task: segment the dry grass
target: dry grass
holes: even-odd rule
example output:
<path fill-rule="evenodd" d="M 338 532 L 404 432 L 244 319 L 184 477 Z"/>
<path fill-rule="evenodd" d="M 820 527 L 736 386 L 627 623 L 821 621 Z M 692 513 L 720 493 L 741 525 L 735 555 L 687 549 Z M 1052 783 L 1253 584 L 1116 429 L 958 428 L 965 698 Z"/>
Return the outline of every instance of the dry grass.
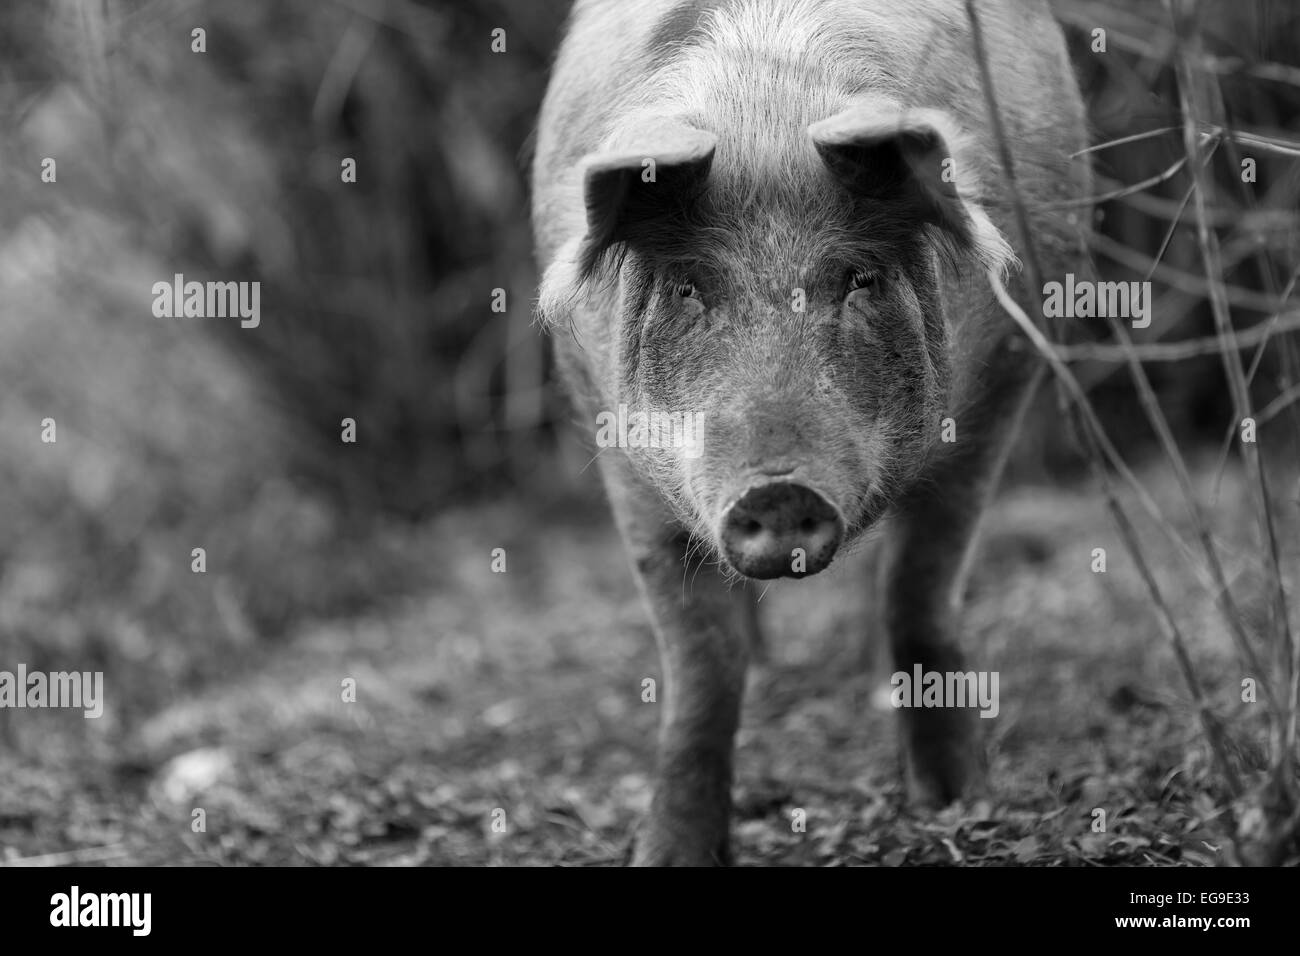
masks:
<path fill-rule="evenodd" d="M 1185 170 L 1188 190 L 1147 273 L 1150 278 L 1180 227 L 1193 233 L 1232 406 L 1227 428 L 1245 469 L 1256 569 L 1264 578 L 1264 614 L 1247 615 L 1225 570 L 1221 542 L 1213 535 L 1206 511 L 1143 364 L 1143 356 L 1121 324 L 1112 317 L 1108 323 L 1136 387 L 1139 404 L 1159 442 L 1191 522 L 1191 536 L 1185 536 L 1164 516 L 1113 445 L 1087 394 L 1056 349 L 990 274 L 1000 301 L 1046 361 L 1066 395 L 1111 514 L 1169 642 L 1216 766 L 1218 805 L 1230 836 L 1229 862 L 1277 865 L 1300 854 L 1300 783 L 1295 732 L 1300 681 L 1300 644 L 1286 586 L 1296 569 L 1284 569 L 1278 513 L 1286 506 L 1270 490 L 1265 448 L 1292 458 L 1296 420 L 1292 412 L 1292 436 L 1271 442 L 1253 435 L 1257 420 L 1250 383 L 1270 342 L 1280 355 L 1278 383 L 1284 396 L 1295 390 L 1295 341 L 1278 328 L 1297 274 L 1267 307 L 1273 312 L 1248 370 L 1243 362 L 1229 302 L 1229 274 L 1214 221 L 1223 219 L 1222 209 L 1212 208 L 1222 194 L 1206 167 L 1218 146 L 1238 143 L 1300 159 L 1300 144 L 1274 136 L 1230 130 L 1212 58 L 1207 58 L 1202 32 L 1205 3 L 1169 0 L 1165 17 L 1145 20 L 1142 51 L 1148 67 L 1173 66 L 1185 156 L 1162 175 L 1106 195 L 1107 199 L 1126 199 Z M 1111 469 L 1137 492 L 1144 509 L 1179 548 L 1188 576 L 1202 584 L 1232 635 L 1243 680 L 1258 685 L 1258 698 L 1242 690 L 1242 701 L 1259 704 L 1265 720 L 1226 722 L 1222 710 L 1209 700 L 1174 611 L 1153 572 L 1152 558 L 1112 482 Z M 1262 271 L 1271 277 L 1273 260 L 1295 250 L 1295 220 L 1284 244 L 1269 245 L 1275 237 L 1263 231 L 1251 238 Z M 1267 767 L 1246 767 L 1233 755 L 1258 746 L 1267 750 Z M 1011 157 L 993 96 L 988 104 L 1005 162 Z M 1012 180 L 1022 239 L 1032 244 L 1025 208 Z M 1282 479 L 1291 487 L 1296 479 L 1293 461 L 1283 461 Z M 1277 399 L 1267 409 L 1270 420 L 1288 407 Z M 1288 82 L 1294 78 L 1264 63 L 1264 72 Z M 967 11 L 979 34 L 974 3 L 968 0 Z M 1134 35 L 1121 30 L 1119 35 L 1132 46 Z"/>

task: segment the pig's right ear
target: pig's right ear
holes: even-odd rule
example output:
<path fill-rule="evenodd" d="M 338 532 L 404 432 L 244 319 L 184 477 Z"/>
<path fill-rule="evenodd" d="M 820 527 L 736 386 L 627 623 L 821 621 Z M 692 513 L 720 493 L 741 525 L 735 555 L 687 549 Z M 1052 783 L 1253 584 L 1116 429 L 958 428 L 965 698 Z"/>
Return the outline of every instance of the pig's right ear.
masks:
<path fill-rule="evenodd" d="M 681 232 L 708 179 L 717 142 L 712 134 L 672 120 L 658 120 L 636 130 L 628 139 L 637 145 L 608 153 L 592 155 L 583 160 L 587 231 L 578 253 L 579 275 L 583 281 L 589 280 L 610 250 L 619 245 L 644 246 L 681 244 Z"/>
<path fill-rule="evenodd" d="M 969 169 L 970 143 L 945 113 L 930 109 L 902 110 L 892 103 L 858 105 L 810 126 L 808 132 L 827 167 L 850 191 L 900 217 L 937 228 L 958 249 L 973 256 L 985 268 L 993 268 L 1004 273 L 1018 262 L 1011 247 L 981 207 Z M 945 170 L 959 171 L 965 176 L 946 176 Z"/>

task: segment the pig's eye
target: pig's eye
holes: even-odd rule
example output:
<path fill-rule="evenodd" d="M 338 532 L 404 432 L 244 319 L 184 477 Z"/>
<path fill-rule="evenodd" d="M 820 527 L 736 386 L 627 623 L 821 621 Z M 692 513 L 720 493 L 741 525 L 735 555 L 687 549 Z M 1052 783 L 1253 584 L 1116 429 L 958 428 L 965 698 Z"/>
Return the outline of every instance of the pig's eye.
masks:
<path fill-rule="evenodd" d="M 846 294 L 861 290 L 865 290 L 871 293 L 878 292 L 881 284 L 879 274 L 871 270 L 858 269 L 849 271 L 847 277 Z"/>

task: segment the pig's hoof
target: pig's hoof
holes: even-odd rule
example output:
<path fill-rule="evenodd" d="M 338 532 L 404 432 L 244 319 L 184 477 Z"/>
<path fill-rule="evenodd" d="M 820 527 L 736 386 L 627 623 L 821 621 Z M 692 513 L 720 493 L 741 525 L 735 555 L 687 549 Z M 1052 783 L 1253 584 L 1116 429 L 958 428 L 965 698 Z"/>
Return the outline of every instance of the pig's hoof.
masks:
<path fill-rule="evenodd" d="M 975 797 L 987 792 L 987 781 L 983 761 L 976 756 L 977 745 L 968 741 L 961 746 L 937 748 L 905 756 L 905 770 L 908 799 L 914 805 L 930 809 L 939 809 L 961 799 Z"/>
<path fill-rule="evenodd" d="M 720 841 L 704 839 L 687 839 L 679 834 L 670 835 L 662 832 L 655 832 L 657 828 L 647 824 L 635 838 L 630 865 L 638 867 L 646 866 L 707 867 L 730 865 L 730 856 L 728 842 L 725 837 Z"/>
<path fill-rule="evenodd" d="M 989 790 L 983 748 L 974 736 L 957 731 L 943 744 L 931 739 L 904 748 L 904 769 L 907 785 L 907 798 L 912 804 L 930 809 L 938 809 L 956 801 L 982 795 Z"/>

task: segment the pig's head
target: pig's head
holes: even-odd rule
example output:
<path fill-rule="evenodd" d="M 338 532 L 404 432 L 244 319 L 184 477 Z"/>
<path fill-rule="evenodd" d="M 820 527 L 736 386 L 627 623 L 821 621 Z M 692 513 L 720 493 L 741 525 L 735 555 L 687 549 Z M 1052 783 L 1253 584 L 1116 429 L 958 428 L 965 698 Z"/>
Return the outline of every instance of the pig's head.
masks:
<path fill-rule="evenodd" d="M 589 156 L 584 163 L 585 235 L 548 272 L 543 284 L 542 313 L 597 288 L 618 290 L 617 326 L 608 331 L 617 402 L 644 413 L 680 414 L 700 430 L 684 429 L 686 442 L 626 449 L 700 539 L 710 542 L 731 569 L 749 578 L 797 577 L 823 570 L 842 546 L 869 527 L 918 474 L 945 408 L 949 376 L 948 335 L 939 289 L 941 270 L 952 266 L 1007 267 L 1012 251 L 976 202 L 950 180 L 961 137 L 945 114 L 872 102 L 853 106 L 807 128 L 782 147 L 735 141 L 676 118 L 651 117 L 623 135 L 632 145 Z"/>

